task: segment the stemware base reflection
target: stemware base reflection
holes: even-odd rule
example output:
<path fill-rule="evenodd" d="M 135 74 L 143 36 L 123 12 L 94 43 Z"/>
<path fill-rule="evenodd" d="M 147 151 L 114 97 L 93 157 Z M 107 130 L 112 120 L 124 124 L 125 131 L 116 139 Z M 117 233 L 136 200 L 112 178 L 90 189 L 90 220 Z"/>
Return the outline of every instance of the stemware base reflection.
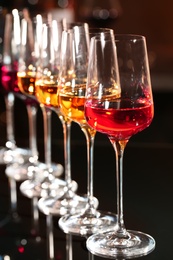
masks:
<path fill-rule="evenodd" d="M 6 164 L 5 159 L 4 161 L 4 156 L 5 152 L 9 151 L 8 150 L 6 147 L 1 146 L 0 149 L 0 164 Z"/>
<path fill-rule="evenodd" d="M 127 231 L 128 233 L 129 239 L 125 238 L 126 239 L 118 238 L 117 239 L 116 231 L 106 232 L 99 234 L 95 234 L 89 237 L 86 244 L 89 251 L 92 253 L 101 257 L 104 257 L 112 259 L 119 258 L 128 259 L 132 258 L 139 257 L 146 255 L 153 251 L 155 247 L 155 241 L 150 235 L 137 231 L 133 231 L 129 230 Z"/>
<path fill-rule="evenodd" d="M 89 235 L 100 232 L 100 230 L 105 231 L 114 229 L 116 226 L 117 220 L 117 216 L 111 212 L 107 212 L 95 210 L 92 214 L 92 212 L 88 213 L 89 212 L 80 213 L 77 215 L 68 215 L 64 216 L 59 219 L 59 227 L 66 233 L 68 233 L 74 235 L 88 236 Z"/>
<path fill-rule="evenodd" d="M 24 195 L 29 198 L 38 197 L 42 197 L 44 198 L 52 194 L 52 196 L 55 196 L 60 193 L 60 194 L 63 193 L 64 189 L 64 188 L 66 185 L 65 181 L 64 181 L 60 179 L 56 178 L 52 184 L 50 182 L 49 187 L 50 188 L 44 189 L 46 188 L 42 187 L 41 182 L 37 183 L 37 182 L 31 180 L 27 180 L 23 182 L 20 186 L 20 190 L 22 193 Z"/>
<path fill-rule="evenodd" d="M 58 191 L 59 192 L 63 190 L 66 185 L 65 181 L 62 180 L 58 178 L 57 177 L 61 176 L 63 172 L 63 166 L 60 164 L 52 164 L 51 170 L 51 174 L 48 170 L 46 164 L 42 163 L 40 163 L 36 166 L 32 166 L 28 167 L 28 169 L 27 173 L 28 179 L 23 182 L 20 186 L 20 190 L 22 194 L 29 198 L 38 197 L 46 197 L 50 194 L 53 194 L 55 197 Z"/>
<path fill-rule="evenodd" d="M 14 163 L 7 165 L 5 172 L 6 176 L 15 179 L 16 181 L 20 181 L 28 179 L 30 175 L 32 175 L 37 171 L 43 173 L 43 172 L 46 168 L 46 165 L 43 163 L 39 162 L 35 165 L 29 162 L 27 162 L 23 164 L 17 163 L 19 162 L 14 162 Z"/>
<path fill-rule="evenodd" d="M 63 195 L 59 194 L 59 196 L 53 197 L 41 198 L 38 202 L 38 209 L 46 215 L 50 214 L 55 215 L 62 216 L 68 214 L 73 214 L 81 212 L 86 206 L 88 201 L 87 196 L 85 195 L 81 196 L 76 194 L 74 190 L 70 189 L 72 190 L 67 190 Z M 95 197 L 94 202 L 95 206 L 99 205 L 98 204 L 98 202 L 96 198 Z"/>
<path fill-rule="evenodd" d="M 30 155 L 31 157 L 31 153 L 30 149 L 20 148 L 18 147 L 14 149 L 10 149 L 6 147 L 0 147 L 0 164 L 16 163 L 22 164 L 29 160 Z"/>

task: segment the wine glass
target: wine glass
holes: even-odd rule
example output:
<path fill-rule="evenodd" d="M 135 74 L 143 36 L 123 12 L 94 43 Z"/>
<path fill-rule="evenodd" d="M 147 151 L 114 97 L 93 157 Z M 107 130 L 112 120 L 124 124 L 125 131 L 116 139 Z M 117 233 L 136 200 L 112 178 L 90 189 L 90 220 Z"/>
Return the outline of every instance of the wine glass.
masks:
<path fill-rule="evenodd" d="M 4 95 L 5 99 L 6 110 L 7 126 L 7 139 L 6 143 L 4 147 L 0 149 L 0 164 L 6 164 L 16 162 L 22 163 L 27 160 L 30 154 L 30 151 L 31 150 L 17 147 L 15 139 L 14 126 L 14 107 L 16 92 L 18 92 L 16 76 L 17 74 L 17 66 L 19 54 L 19 47 L 20 41 L 18 38 L 18 34 L 20 31 L 20 17 L 19 13 L 17 9 L 12 9 L 12 13 L 8 13 L 5 15 L 4 28 L 4 34 L 2 56 L 1 78 L 2 88 L 1 90 Z"/>
<path fill-rule="evenodd" d="M 59 71 L 58 76 L 54 84 L 54 88 L 56 92 L 55 94 L 55 98 L 49 94 L 49 101 L 52 107 L 57 114 L 61 122 L 63 127 L 64 139 L 64 149 L 65 171 L 65 179 L 66 185 L 63 192 L 56 196 L 49 196 L 46 198 L 41 198 L 38 202 L 38 207 L 43 213 L 47 215 L 49 214 L 62 216 L 68 213 L 75 214 L 73 213 L 78 212 L 86 206 L 87 200 L 86 196 L 81 196 L 76 194 L 77 186 L 76 182 L 71 179 L 71 165 L 70 142 L 71 126 L 72 120 L 67 117 L 60 112 L 59 106 L 59 102 L 57 97 L 59 85 Z M 88 25 L 84 23 L 76 23 L 77 28 L 82 28 L 87 31 Z M 63 31 L 62 36 L 62 42 L 61 47 L 65 43 L 63 39 L 65 34 L 68 29 Z M 67 27 L 75 25 L 68 24 Z M 51 78 L 47 82 L 51 82 Z M 44 88 L 44 91 L 46 91 L 46 88 Z M 60 70 L 61 72 L 61 65 Z"/>
<path fill-rule="evenodd" d="M 47 106 L 43 102 L 43 98 L 37 90 L 36 83 L 35 81 L 35 85 L 34 94 L 36 99 L 40 104 L 42 110 L 43 116 L 44 129 L 45 161 L 45 167 L 43 177 L 44 178 L 38 179 L 37 175 L 34 175 L 32 179 L 27 180 L 20 185 L 20 190 L 28 196 L 31 197 L 35 196 L 40 197 L 45 197 L 52 193 L 55 195 L 56 191 L 60 191 L 60 187 L 64 188 L 65 183 L 57 178 L 63 173 L 63 169 L 62 165 L 52 163 L 51 158 L 51 120 L 52 110 Z M 37 58 L 36 56 L 37 61 L 35 63 L 35 77 L 37 78 L 36 74 L 41 75 L 40 66 L 41 46 L 44 46 L 49 43 L 43 41 L 49 39 L 50 33 L 48 33 L 48 28 L 53 26 L 54 34 L 54 40 L 57 40 L 54 44 L 57 48 L 59 47 L 55 44 L 60 41 L 63 26 L 62 22 L 52 21 L 50 16 L 48 15 L 46 21 L 48 24 L 45 23 L 43 18 L 41 15 L 37 15 L 37 23 L 33 26 L 38 26 L 38 28 L 33 29 L 33 39 L 37 45 L 38 50 Z M 48 57 L 44 57 L 44 67 L 45 65 L 45 61 L 48 61 Z M 50 51 L 53 51 L 52 44 L 50 47 Z M 36 49 L 35 45 L 32 47 Z M 25 23 L 28 21 L 22 21 Z M 46 53 L 44 51 L 43 55 Z M 47 102 L 47 97 L 46 100 Z"/>
<path fill-rule="evenodd" d="M 67 42 L 63 44 L 64 48 L 62 51 L 62 69 L 59 92 L 58 94 L 61 112 L 76 123 L 78 123 L 85 135 L 87 146 L 87 160 L 88 164 L 87 183 L 87 203 L 85 209 L 79 213 L 71 215 L 71 214 L 62 217 L 59 221 L 59 225 L 65 233 L 69 233 L 79 235 L 89 235 L 98 231 L 101 227 L 107 229 L 112 225 L 114 225 L 116 220 L 116 215 L 98 210 L 95 204 L 95 200 L 93 194 L 93 159 L 94 141 L 96 130 L 89 126 L 85 120 L 84 111 L 86 84 L 88 63 L 89 43 L 90 35 L 99 35 L 104 38 L 115 38 L 112 29 L 104 29 L 100 28 L 96 29 L 90 29 L 90 33 L 87 34 L 80 32 L 78 28 L 74 27 L 72 32 L 68 32 L 66 36 Z"/>
<path fill-rule="evenodd" d="M 21 165 L 21 169 L 25 169 L 28 180 L 31 180 L 29 189 L 24 180 L 20 186 L 20 190 L 22 194 L 32 199 L 32 211 L 33 217 L 32 222 L 32 229 L 31 231 L 34 236 L 38 236 L 38 224 L 39 214 L 37 206 L 39 188 L 37 192 L 37 190 L 33 184 L 32 180 L 40 183 L 44 176 L 46 168 L 46 164 L 39 161 L 38 158 L 37 142 L 36 137 L 36 119 L 38 106 L 39 104 L 34 95 L 35 93 L 35 87 L 36 65 L 38 60 L 39 50 L 39 46 L 38 44 L 41 39 L 41 29 L 39 32 L 40 27 L 40 23 L 36 23 L 33 17 L 32 22 L 28 12 L 24 12 L 24 17 L 21 22 L 20 46 L 20 51 L 18 68 L 17 77 L 18 82 L 18 86 L 24 98 L 27 98 L 26 107 L 28 113 L 29 123 L 29 143 L 31 151 L 31 155 L 28 162 Z M 33 26 L 38 25 L 37 29 L 38 35 L 36 35 L 40 37 L 38 42 L 34 41 L 34 34 L 36 27 Z M 11 165 L 12 171 L 15 165 Z M 39 20 L 39 15 L 37 16 L 38 20 Z"/>
<path fill-rule="evenodd" d="M 21 97 L 21 94 L 17 85 L 17 71 L 19 54 L 19 50 L 20 40 L 18 37 L 20 33 L 20 16 L 18 10 L 14 9 L 11 13 L 7 13 L 5 17 L 4 28 L 4 36 L 3 47 L 2 60 L 1 75 L 2 91 L 4 95 L 5 99 L 6 108 L 7 124 L 7 138 L 6 147 L 0 151 L 0 154 L 3 153 L 3 156 L 0 155 L 1 159 L 1 163 L 6 163 L 7 165 L 5 171 L 9 181 L 10 189 L 11 214 L 14 219 L 18 219 L 17 208 L 17 200 L 16 181 L 20 181 L 26 179 L 27 177 L 24 170 L 21 166 L 25 162 L 27 162 L 31 154 L 30 149 L 26 149 L 17 147 L 15 139 L 14 128 L 14 110 L 15 98 Z"/>
<path fill-rule="evenodd" d="M 117 191 L 117 225 L 111 231 L 95 234 L 89 237 L 87 241 L 87 247 L 92 253 L 100 256 L 114 259 L 118 257 L 125 258 L 133 258 L 148 254 L 155 248 L 155 240 L 149 235 L 138 231 L 126 230 L 123 217 L 123 160 L 124 150 L 131 136 L 143 130 L 149 126 L 152 121 L 154 114 L 154 109 L 151 85 L 146 44 L 146 40 L 144 36 L 136 35 L 116 35 L 116 42 L 106 41 L 104 39 L 92 38 L 88 70 L 88 76 L 85 109 L 85 114 L 88 124 L 97 131 L 107 135 L 115 151 L 116 165 Z M 116 61 L 118 56 L 118 65 Z M 119 64 L 119 74 L 118 71 L 118 66 Z"/>
<path fill-rule="evenodd" d="M 21 192 L 25 195 L 30 198 L 35 197 L 41 197 L 41 192 L 40 183 L 44 180 L 47 175 L 47 163 L 42 163 L 38 161 L 38 154 L 36 142 L 36 114 L 38 106 L 38 101 L 35 95 L 35 83 L 37 66 L 39 61 L 41 41 L 42 39 L 42 24 L 43 26 L 42 16 L 38 14 L 35 19 L 31 21 L 31 17 L 26 17 L 22 21 L 21 44 L 21 53 L 19 62 L 18 81 L 19 87 L 22 92 L 27 96 L 28 96 L 32 99 L 34 103 L 26 107 L 29 111 L 31 110 L 32 129 L 33 137 L 31 141 L 32 152 L 32 156 L 30 164 L 28 166 L 28 175 L 30 178 L 22 183 L 20 187 Z M 52 166 L 51 171 L 57 175 L 55 176 L 60 176 L 62 173 L 62 167 L 63 166 L 59 165 Z"/>
<path fill-rule="evenodd" d="M 62 27 L 60 28 L 61 34 L 60 36 L 56 35 L 57 29 L 57 22 L 53 20 L 51 26 L 44 23 L 43 30 L 43 35 L 41 56 L 41 61 L 37 69 L 36 90 L 36 95 L 42 107 L 48 111 L 54 111 L 58 116 L 63 125 L 64 139 L 64 148 L 65 170 L 65 180 L 60 180 L 59 188 L 58 186 L 53 192 L 50 185 L 49 189 L 50 191 L 48 197 L 42 197 L 38 202 L 38 209 L 46 215 L 47 228 L 48 250 L 50 259 L 54 259 L 54 247 L 53 224 L 53 215 L 63 215 L 69 212 L 75 212 L 82 209 L 86 203 L 86 198 L 78 196 L 75 192 L 76 192 L 78 186 L 76 182 L 71 179 L 71 172 L 70 149 L 70 140 L 71 120 L 68 120 L 67 118 L 60 114 L 58 101 L 57 96 L 58 82 L 59 78 L 60 60 L 61 45 Z"/>

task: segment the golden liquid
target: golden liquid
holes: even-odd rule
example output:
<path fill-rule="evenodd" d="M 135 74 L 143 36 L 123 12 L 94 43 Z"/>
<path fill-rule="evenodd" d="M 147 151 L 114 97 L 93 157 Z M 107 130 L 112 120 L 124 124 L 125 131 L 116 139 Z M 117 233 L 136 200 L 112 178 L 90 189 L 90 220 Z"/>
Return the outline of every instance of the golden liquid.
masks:
<path fill-rule="evenodd" d="M 86 84 L 81 84 L 83 85 L 76 85 L 75 88 L 75 92 L 74 90 L 73 92 L 71 87 L 63 89 L 63 93 L 61 90 L 59 94 L 59 99 L 60 109 L 61 113 L 72 120 L 80 124 L 86 124 L 86 122 L 84 114 L 85 94 Z"/>
<path fill-rule="evenodd" d="M 33 96 L 35 96 L 35 81 L 36 79 L 35 74 L 30 74 L 32 73 L 27 74 L 22 72 L 23 73 L 18 72 L 17 75 L 18 84 L 20 91 L 26 95 Z"/>
<path fill-rule="evenodd" d="M 57 84 L 50 83 L 45 84 L 42 82 L 38 82 L 40 81 L 36 82 L 36 95 L 37 99 L 40 103 L 50 107 L 57 108 L 59 108 L 57 93 L 58 88 Z"/>
<path fill-rule="evenodd" d="M 74 121 L 80 124 L 87 124 L 84 113 L 84 106 L 86 98 L 85 97 L 86 87 L 86 83 L 82 84 L 76 84 L 74 88 L 70 86 L 70 87 L 67 86 L 60 90 L 59 97 L 60 109 L 62 114 Z M 112 87 L 114 88 L 107 89 L 112 93 L 108 95 L 105 94 L 103 97 L 105 101 L 111 99 L 111 101 L 113 97 L 116 99 L 120 97 L 120 91 L 118 88 Z"/>
<path fill-rule="evenodd" d="M 80 124 L 85 124 L 86 122 L 84 115 L 84 108 L 85 98 L 83 97 L 79 97 L 71 96 L 63 94 L 61 95 L 59 95 L 59 101 L 61 109 L 61 113 L 65 115 L 65 116 L 69 118 L 73 121 L 75 121 L 79 123 Z"/>

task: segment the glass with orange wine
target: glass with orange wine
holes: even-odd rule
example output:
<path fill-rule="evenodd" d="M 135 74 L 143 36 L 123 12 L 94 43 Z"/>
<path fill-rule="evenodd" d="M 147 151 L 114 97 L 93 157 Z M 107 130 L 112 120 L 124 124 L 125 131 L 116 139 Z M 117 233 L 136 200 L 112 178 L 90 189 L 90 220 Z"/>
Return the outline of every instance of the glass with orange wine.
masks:
<path fill-rule="evenodd" d="M 39 48 L 38 43 L 35 47 L 34 40 L 34 35 L 33 24 L 28 14 L 26 17 L 22 19 L 21 30 L 21 37 L 20 50 L 19 63 L 17 77 L 18 82 L 18 86 L 20 90 L 25 96 L 30 98 L 31 102 L 26 104 L 28 114 L 29 122 L 29 134 L 30 132 L 29 142 L 31 150 L 31 157 L 29 158 L 29 162 L 24 165 L 27 169 L 28 179 L 34 179 L 36 174 L 39 176 L 39 172 L 41 172 L 41 178 L 45 168 L 45 164 L 38 161 L 38 153 L 36 135 L 36 118 L 38 106 L 38 102 L 35 97 L 35 89 L 36 67 L 36 63 L 38 59 L 39 52 Z M 19 186 L 23 194 L 30 198 L 34 195 L 35 198 L 36 192 L 33 185 L 30 185 L 29 189 L 27 188 L 23 188 L 24 184 L 31 180 L 26 180 Z M 35 50 L 36 46 L 38 48 Z"/>
<path fill-rule="evenodd" d="M 69 233 L 79 235 L 89 235 L 96 232 L 102 228 L 109 229 L 116 222 L 116 215 L 106 212 L 98 210 L 98 202 L 93 194 L 93 160 L 94 142 L 96 130 L 88 125 L 85 118 L 84 111 L 85 98 L 88 63 L 89 48 L 91 35 L 100 35 L 100 37 L 111 39 L 114 38 L 113 30 L 101 28 L 95 29 L 89 29 L 87 34 L 75 27 L 72 30 L 64 33 L 62 52 L 62 65 L 59 84 L 60 84 L 59 91 L 58 93 L 61 113 L 74 122 L 78 124 L 86 137 L 87 149 L 87 203 L 85 208 L 79 213 L 73 215 L 69 214 L 60 218 L 59 225 L 65 233 Z"/>
<path fill-rule="evenodd" d="M 56 52 L 57 48 L 53 49 L 57 43 L 57 37 L 54 38 L 54 34 L 55 30 L 49 31 L 49 27 L 45 27 L 44 40 L 43 40 L 41 60 L 40 67 L 38 71 L 36 83 L 36 87 L 37 97 L 44 106 L 48 107 L 54 111 L 58 116 L 63 126 L 64 140 L 65 180 L 62 182 L 66 184 L 61 190 L 57 187 L 57 195 L 53 197 L 53 194 L 45 198 L 41 198 L 38 202 L 38 207 L 44 214 L 49 215 L 58 215 L 60 216 L 69 213 L 74 213 L 80 210 L 85 207 L 86 203 L 86 197 L 77 195 L 76 192 L 78 186 L 76 182 L 72 180 L 71 176 L 71 172 L 70 143 L 71 138 L 70 134 L 71 128 L 71 121 L 60 112 L 59 108 L 59 104 L 58 100 L 57 95 L 59 84 L 60 57 L 60 53 Z M 84 24 L 81 24 L 77 26 L 84 26 Z"/>
<path fill-rule="evenodd" d="M 106 232 L 101 229 L 100 232 L 89 237 L 87 241 L 87 247 L 91 253 L 104 257 L 114 259 L 128 259 L 142 256 L 151 252 L 155 247 L 155 240 L 149 235 L 142 232 L 131 230 L 127 230 L 125 227 L 123 213 L 123 160 L 124 150 L 130 138 L 134 135 L 148 127 L 151 123 L 154 115 L 154 107 L 151 84 L 147 52 L 146 41 L 145 36 L 135 35 L 115 35 L 115 41 L 106 40 L 96 37 L 91 39 L 86 96 L 85 111 L 86 120 L 91 127 L 97 131 L 107 135 L 115 151 L 116 166 L 117 196 L 117 223 L 112 230 Z M 118 61 L 115 63 L 112 62 L 113 58 Z"/>
<path fill-rule="evenodd" d="M 51 136 L 50 119 L 52 112 L 60 116 L 59 113 L 59 106 L 57 98 L 58 79 L 59 75 L 60 59 L 61 43 L 62 31 L 64 27 L 64 21 L 58 23 L 56 20 L 52 20 L 52 21 L 43 25 L 42 43 L 41 48 L 40 60 L 39 64 L 37 68 L 37 74 L 35 86 L 36 86 L 36 97 L 40 104 L 41 108 L 43 112 L 44 126 L 45 152 L 45 158 L 47 166 L 50 167 L 51 163 L 50 142 L 47 141 Z M 69 157 L 66 153 L 66 149 L 70 154 L 70 147 L 67 141 L 68 146 L 69 147 L 65 146 L 65 154 L 64 152 L 65 162 L 65 180 L 56 178 L 53 182 L 49 179 L 43 181 L 42 186 L 47 185 L 48 192 L 46 200 L 45 196 L 38 201 L 38 209 L 46 215 L 48 248 L 49 259 L 54 259 L 54 243 L 53 220 L 53 216 L 65 212 L 69 208 L 62 202 L 66 202 L 66 198 L 69 192 L 76 199 L 75 192 L 77 188 L 77 183 L 71 180 L 70 174 L 70 167 Z M 66 145 L 66 139 L 70 138 L 70 136 L 65 134 L 69 131 L 66 131 L 67 124 L 64 122 L 64 135 L 65 145 Z M 57 197 L 61 197 L 62 203 L 57 204 L 53 204 L 53 197 Z M 61 118 L 62 124 L 63 122 L 63 118 Z M 67 189 L 69 191 L 66 193 Z M 64 192 L 66 194 L 64 197 Z M 65 208 L 65 211 L 62 210 Z"/>
<path fill-rule="evenodd" d="M 47 183 L 48 187 L 48 180 L 52 181 L 56 178 L 51 174 L 56 173 L 57 176 L 62 174 L 63 170 L 61 165 L 52 165 L 51 161 L 49 166 L 46 160 L 45 164 L 38 161 L 38 155 L 36 139 L 36 115 L 39 103 L 36 97 L 35 84 L 38 63 L 39 63 L 40 54 L 40 50 L 42 39 L 43 17 L 38 14 L 33 22 L 29 16 L 22 20 L 21 44 L 21 48 L 19 64 L 19 70 L 17 74 L 18 78 L 18 84 L 20 89 L 22 93 L 30 98 L 36 102 L 34 104 L 27 106 L 28 114 L 30 115 L 31 125 L 31 130 L 32 136 L 30 145 L 32 149 L 32 156 L 30 159 L 30 164 L 28 164 L 28 175 L 29 179 L 25 181 L 20 185 L 20 189 L 23 194 L 30 198 L 33 197 L 40 197 L 42 194 L 42 190 L 46 191 L 47 187 L 42 186 L 43 182 Z M 44 140 L 50 141 L 50 137 Z M 48 154 L 49 150 L 48 152 L 45 146 L 45 150 Z M 47 191 L 43 193 L 47 195 Z M 50 174 L 52 177 L 51 179 Z"/>
<path fill-rule="evenodd" d="M 48 171 L 46 163 L 40 162 L 38 159 L 38 154 L 36 134 L 36 122 L 37 110 L 39 107 L 39 103 L 35 95 L 35 87 L 36 73 L 40 55 L 40 47 L 42 40 L 42 35 L 43 17 L 39 14 L 31 18 L 27 13 L 22 20 L 21 29 L 21 38 L 20 51 L 18 71 L 17 75 L 18 79 L 18 84 L 19 88 L 24 95 L 31 98 L 34 101 L 26 106 L 28 112 L 30 132 L 30 145 L 32 154 L 29 160 L 29 163 L 23 165 L 28 168 L 28 180 L 24 181 L 20 186 L 20 190 L 22 194 L 31 199 L 32 204 L 33 222 L 33 228 L 32 233 L 37 236 L 39 233 L 39 226 L 38 222 L 39 218 L 39 213 L 37 205 L 38 199 L 41 195 L 41 188 L 40 183 L 42 183 L 48 173 Z M 60 171 L 57 166 L 56 174 L 62 174 L 62 167 L 60 167 Z"/>

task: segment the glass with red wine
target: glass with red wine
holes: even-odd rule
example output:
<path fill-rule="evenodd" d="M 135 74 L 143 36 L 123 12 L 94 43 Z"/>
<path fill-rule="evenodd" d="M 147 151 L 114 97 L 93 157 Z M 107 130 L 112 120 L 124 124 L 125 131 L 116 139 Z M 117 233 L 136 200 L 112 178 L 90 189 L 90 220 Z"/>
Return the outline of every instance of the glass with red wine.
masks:
<path fill-rule="evenodd" d="M 4 19 L 2 52 L 1 73 L 1 83 L 0 90 L 5 100 L 6 112 L 6 125 L 7 139 L 4 147 L 0 147 L 0 164 L 7 164 L 5 171 L 5 173 L 9 179 L 10 189 L 10 201 L 11 205 L 10 212 L 10 217 L 14 220 L 18 219 L 17 208 L 17 196 L 16 181 L 20 181 L 26 179 L 27 177 L 25 169 L 20 166 L 25 162 L 29 160 L 31 152 L 29 148 L 18 147 L 16 143 L 15 136 L 15 124 L 14 120 L 15 106 L 15 101 L 16 97 L 23 97 L 19 90 L 17 83 L 17 73 L 19 53 L 20 35 L 20 15 L 17 9 L 13 9 L 11 13 L 4 13 Z"/>
<path fill-rule="evenodd" d="M 88 71 L 85 111 L 86 120 L 91 127 L 97 131 L 107 135 L 115 151 L 116 165 L 117 199 L 117 222 L 114 228 L 110 231 L 97 233 L 89 237 L 87 241 L 87 248 L 92 253 L 103 257 L 115 259 L 115 258 L 128 259 L 145 255 L 151 252 L 155 247 L 155 240 L 149 235 L 142 232 L 131 230 L 126 230 L 123 217 L 123 158 L 124 150 L 130 138 L 134 135 L 145 129 L 151 124 L 154 114 L 154 108 L 151 84 L 148 61 L 146 43 L 145 37 L 138 35 L 115 35 L 115 41 L 106 40 L 101 37 L 92 38 L 91 43 Z"/>
<path fill-rule="evenodd" d="M 7 13 L 5 16 L 4 25 L 4 29 L 3 48 L 2 55 L 1 78 L 1 93 L 4 95 L 6 107 L 6 118 L 7 126 L 6 124 L 7 134 L 7 140 L 4 148 L 0 149 L 0 159 L 1 163 L 22 163 L 29 158 L 31 150 L 17 147 L 15 138 L 14 121 L 14 111 L 15 97 L 24 97 L 20 93 L 17 83 L 17 71 L 19 54 L 20 34 L 20 16 L 18 10 L 14 9 L 11 13 Z M 25 179 L 26 177 L 21 171 L 15 178 L 14 174 L 14 170 L 12 176 L 17 180 Z"/>

